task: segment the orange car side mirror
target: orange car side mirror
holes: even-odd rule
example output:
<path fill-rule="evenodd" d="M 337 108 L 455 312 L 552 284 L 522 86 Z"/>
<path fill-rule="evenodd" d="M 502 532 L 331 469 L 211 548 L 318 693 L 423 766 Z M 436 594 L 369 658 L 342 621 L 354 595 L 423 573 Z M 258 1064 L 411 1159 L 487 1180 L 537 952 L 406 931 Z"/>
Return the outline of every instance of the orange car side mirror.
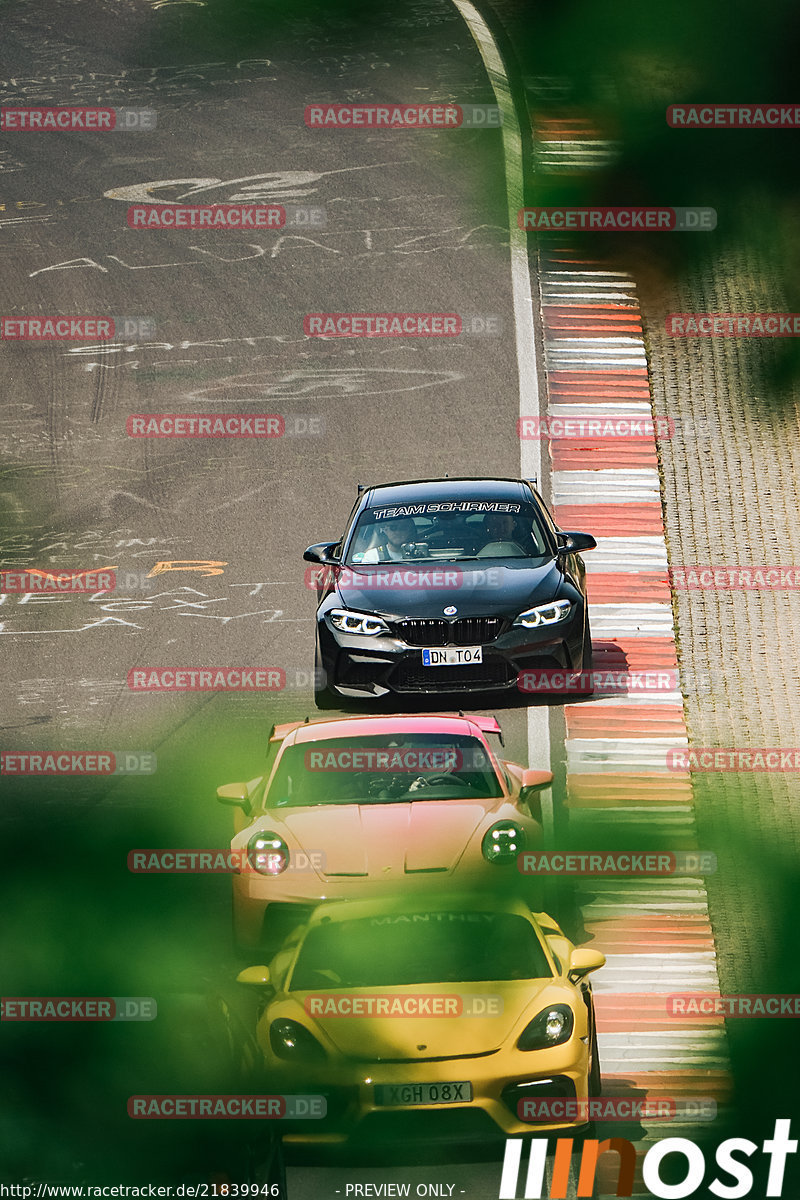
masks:
<path fill-rule="evenodd" d="M 543 770 L 526 769 L 522 771 L 521 782 L 522 789 L 533 791 L 541 790 L 551 785 L 553 781 L 553 775 L 551 771 Z"/>
<path fill-rule="evenodd" d="M 250 807 L 250 801 L 248 789 L 246 783 L 233 783 L 218 787 L 216 793 L 218 801 L 224 804 L 243 808 L 246 812 Z"/>

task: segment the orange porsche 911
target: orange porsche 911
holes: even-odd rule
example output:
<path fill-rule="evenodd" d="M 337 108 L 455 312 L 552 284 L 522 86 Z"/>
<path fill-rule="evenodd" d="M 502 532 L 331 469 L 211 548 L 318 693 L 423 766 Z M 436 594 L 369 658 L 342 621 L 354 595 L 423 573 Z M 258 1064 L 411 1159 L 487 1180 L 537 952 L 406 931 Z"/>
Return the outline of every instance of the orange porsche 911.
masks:
<path fill-rule="evenodd" d="M 488 743 L 492 734 L 502 746 L 502 734 L 496 719 L 471 715 L 441 714 L 336 718 L 286 724 L 273 728 L 266 773 L 246 783 L 227 784 L 217 790 L 219 801 L 237 808 L 232 844 L 241 868 L 233 877 L 234 935 L 240 949 L 275 948 L 320 903 L 333 900 L 377 898 L 382 894 L 443 887 L 531 890 L 531 881 L 517 871 L 517 856 L 541 841 L 540 792 L 553 781 L 550 771 L 530 770 L 500 757 Z"/>

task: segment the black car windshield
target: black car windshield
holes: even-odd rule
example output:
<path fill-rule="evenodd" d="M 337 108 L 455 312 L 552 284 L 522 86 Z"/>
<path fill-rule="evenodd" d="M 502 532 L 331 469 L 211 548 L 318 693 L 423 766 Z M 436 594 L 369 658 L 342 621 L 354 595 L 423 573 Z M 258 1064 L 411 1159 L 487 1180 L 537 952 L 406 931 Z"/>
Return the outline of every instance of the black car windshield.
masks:
<path fill-rule="evenodd" d="M 411 733 L 328 739 L 287 746 L 280 757 L 265 796 L 264 807 L 268 809 L 317 805 L 384 803 L 465 798 L 472 799 L 496 798 L 504 794 L 498 776 L 482 743 L 475 737 L 464 735 Z"/>
<path fill-rule="evenodd" d="M 389 562 L 430 561 L 453 562 L 489 559 L 527 559 L 547 556 L 551 553 L 541 517 L 534 505 L 501 501 L 443 501 L 368 509 L 361 514 L 347 553 L 347 564 L 355 566 Z"/>
<path fill-rule="evenodd" d="M 324 923 L 311 929 L 302 944 L 289 985 L 290 991 L 309 991 L 332 986 L 338 988 L 364 988 L 436 983 L 477 982 L 549 978 L 554 975 L 533 925 L 521 915 L 506 912 L 442 911 L 437 910 L 375 916 L 363 919 Z"/>

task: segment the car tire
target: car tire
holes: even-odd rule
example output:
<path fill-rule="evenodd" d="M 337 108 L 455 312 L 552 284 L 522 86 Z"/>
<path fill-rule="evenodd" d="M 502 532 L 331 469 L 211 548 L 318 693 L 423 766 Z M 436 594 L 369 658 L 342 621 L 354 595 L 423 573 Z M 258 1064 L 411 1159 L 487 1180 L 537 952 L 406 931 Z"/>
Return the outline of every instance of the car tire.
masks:
<path fill-rule="evenodd" d="M 261 1057 L 255 1035 L 250 1029 L 241 1009 L 237 1012 L 233 1000 L 220 993 L 207 996 L 208 1028 L 208 1044 L 214 1059 L 232 1082 L 239 1082 L 243 1085 L 254 1086 L 261 1077 Z M 252 1028 L 255 1029 L 255 1013 L 252 1013 Z"/>
<path fill-rule="evenodd" d="M 585 626 L 582 648 L 582 670 L 589 672 L 592 670 L 593 659 L 592 638 L 589 616 L 587 611 Z"/>
<path fill-rule="evenodd" d="M 326 711 L 340 707 L 340 701 L 328 687 L 320 689 L 315 688 L 314 695 L 314 700 L 316 708 L 320 710 Z"/>
<path fill-rule="evenodd" d="M 588 613 L 587 613 L 581 653 L 581 675 L 587 677 L 581 680 L 582 686 L 576 689 L 574 695 L 581 697 L 590 697 L 594 691 L 594 685 L 592 677 L 592 666 L 593 662 L 591 630 Z"/>
<path fill-rule="evenodd" d="M 593 1027 L 591 1043 L 591 1063 L 588 1082 L 589 1098 L 600 1097 L 602 1090 L 602 1081 L 596 1030 L 593 1019 Z"/>
<path fill-rule="evenodd" d="M 176 1091 L 203 1094 L 268 1093 L 263 1076 L 263 1064 L 255 1036 L 254 999 L 231 989 L 229 996 L 215 987 L 212 991 L 188 997 L 181 1009 L 181 1034 L 187 1048 L 187 1056 L 198 1068 L 189 1079 L 184 1075 Z M 239 1127 L 233 1121 L 224 1123 L 233 1127 L 222 1137 L 213 1130 L 203 1143 L 190 1171 L 181 1182 L 205 1185 L 200 1195 L 230 1196 L 235 1191 L 229 1185 L 244 1180 L 249 1184 L 275 1185 L 282 1200 L 287 1195 L 282 1141 L 275 1128 L 254 1131 L 247 1121 Z M 275 1122 L 264 1122 L 264 1126 L 274 1126 Z"/>
<path fill-rule="evenodd" d="M 328 685 L 321 685 L 315 682 L 326 677 L 326 673 L 320 662 L 319 648 L 315 654 L 314 673 L 315 680 L 314 693 L 314 701 L 317 708 L 321 710 L 337 709 L 340 705 L 340 701 L 335 692 Z"/>
<path fill-rule="evenodd" d="M 249 1166 L 250 1184 L 261 1184 L 261 1195 L 275 1194 L 284 1199 L 287 1195 L 287 1189 L 285 1159 L 282 1140 L 279 1136 L 274 1136 L 263 1149 L 252 1149 Z M 277 1193 L 272 1192 L 272 1188 L 277 1188 Z"/>

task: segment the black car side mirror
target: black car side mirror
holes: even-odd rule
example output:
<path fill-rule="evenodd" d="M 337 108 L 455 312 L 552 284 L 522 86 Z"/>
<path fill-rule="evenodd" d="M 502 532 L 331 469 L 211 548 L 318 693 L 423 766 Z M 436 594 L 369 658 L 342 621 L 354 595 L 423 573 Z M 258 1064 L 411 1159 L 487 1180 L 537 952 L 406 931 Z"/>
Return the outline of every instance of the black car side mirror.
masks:
<path fill-rule="evenodd" d="M 597 544 L 595 539 L 592 535 L 582 532 L 561 532 L 558 534 L 559 542 L 557 553 L 563 555 L 578 553 L 596 548 Z"/>
<path fill-rule="evenodd" d="M 304 560 L 309 562 L 326 565 L 331 565 L 338 564 L 340 560 L 333 553 L 339 543 L 318 543 L 306 549 L 303 555 Z"/>

